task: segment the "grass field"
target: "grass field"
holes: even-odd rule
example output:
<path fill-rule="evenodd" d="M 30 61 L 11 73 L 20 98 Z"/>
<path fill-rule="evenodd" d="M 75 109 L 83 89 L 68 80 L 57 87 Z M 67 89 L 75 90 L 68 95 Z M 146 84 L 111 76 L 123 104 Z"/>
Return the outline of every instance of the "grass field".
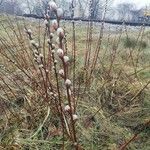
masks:
<path fill-rule="evenodd" d="M 78 118 L 75 122 L 76 134 L 78 149 L 93 150 L 121 150 L 125 149 L 132 150 L 146 150 L 150 149 L 150 142 L 149 138 L 150 134 L 150 50 L 150 28 L 141 27 L 119 26 L 104 24 L 104 25 L 95 23 L 91 24 L 80 22 L 75 22 L 73 27 L 73 22 L 65 22 L 61 21 L 60 23 L 66 33 L 62 43 L 66 55 L 70 57 L 67 73 L 72 82 L 72 86 L 68 89 L 72 92 L 72 102 Z M 49 46 L 47 42 L 48 35 L 46 34 L 45 27 L 43 20 L 35 20 L 3 16 L 0 16 L 0 102 L 0 149 L 47 150 L 64 149 L 69 150 L 76 148 L 76 144 L 64 133 L 61 123 L 61 115 L 58 113 L 60 108 L 57 111 L 57 100 L 60 94 L 62 101 L 62 108 L 64 109 L 68 102 L 68 93 L 66 94 L 65 88 L 63 80 L 59 77 L 55 79 L 56 75 L 54 71 L 52 57 L 49 53 Z M 43 56 L 43 69 L 34 60 L 35 47 L 28 38 L 24 28 L 32 29 L 32 38 L 39 44 L 37 49 Z M 65 123 L 67 132 L 71 134 L 74 133 L 70 123 L 69 114 L 63 110 L 66 122 Z M 51 83 L 56 97 L 56 104 L 48 90 Z M 63 66 L 58 56 L 55 56 L 57 67 L 56 72 Z M 58 44 L 56 33 L 54 32 L 53 42 L 58 50 L 57 42 Z M 60 93 L 58 91 L 58 82 Z M 95 59 L 97 60 L 94 66 Z"/>

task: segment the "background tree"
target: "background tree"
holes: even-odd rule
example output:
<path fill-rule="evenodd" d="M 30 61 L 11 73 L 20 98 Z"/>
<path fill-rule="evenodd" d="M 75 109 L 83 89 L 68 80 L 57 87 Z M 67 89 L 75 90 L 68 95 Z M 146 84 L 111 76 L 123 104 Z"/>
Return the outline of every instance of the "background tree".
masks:
<path fill-rule="evenodd" d="M 0 7 L 2 5 L 3 1 L 4 0 L 0 0 Z"/>
<path fill-rule="evenodd" d="M 89 9 L 90 15 L 89 17 L 93 19 L 101 19 L 102 13 L 102 9 L 101 5 L 102 7 L 102 2 L 99 0 L 92 0 L 89 7 L 90 11 Z"/>
<path fill-rule="evenodd" d="M 21 6 L 18 0 L 4 0 L 6 1 L 1 0 L 1 4 L 0 11 L 2 13 L 13 14 L 18 15 L 22 15 L 23 13 L 22 8 L 21 10 Z"/>
<path fill-rule="evenodd" d="M 48 4 L 49 0 L 43 0 L 39 2 L 37 2 L 35 3 L 32 11 L 33 11 L 33 14 L 35 14 L 39 16 L 43 16 L 47 9 Z"/>
<path fill-rule="evenodd" d="M 140 9 L 131 10 L 131 16 L 132 16 L 131 20 L 134 21 L 138 21 L 141 16 L 142 18 L 143 14 L 143 9 L 142 8 Z"/>
<path fill-rule="evenodd" d="M 86 0 L 78 0 L 79 9 L 78 7 L 79 11 L 79 16 L 81 17 L 85 17 L 85 12 L 88 4 Z"/>
<path fill-rule="evenodd" d="M 131 18 L 132 12 L 131 14 L 132 10 L 135 10 L 135 5 L 132 3 L 120 3 L 122 4 L 118 4 L 117 7 L 118 14 L 119 20 L 129 20 L 127 21 L 131 20 L 132 16 Z"/>

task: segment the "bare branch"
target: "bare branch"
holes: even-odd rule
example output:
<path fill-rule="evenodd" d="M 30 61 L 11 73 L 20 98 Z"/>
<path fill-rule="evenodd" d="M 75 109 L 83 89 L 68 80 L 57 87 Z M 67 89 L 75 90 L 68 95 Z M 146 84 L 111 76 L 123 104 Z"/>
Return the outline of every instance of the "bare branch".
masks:
<path fill-rule="evenodd" d="M 3 1 L 4 0 L 0 0 L 0 7 L 2 5 Z"/>

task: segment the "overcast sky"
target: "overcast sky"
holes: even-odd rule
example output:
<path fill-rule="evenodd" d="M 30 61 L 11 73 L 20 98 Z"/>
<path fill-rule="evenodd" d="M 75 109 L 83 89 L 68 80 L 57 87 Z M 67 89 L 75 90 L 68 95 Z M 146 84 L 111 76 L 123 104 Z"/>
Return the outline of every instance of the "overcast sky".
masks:
<path fill-rule="evenodd" d="M 138 8 L 148 5 L 150 5 L 150 0 L 114 0 L 114 5 L 116 5 L 120 3 L 128 2 L 130 3 L 134 3 L 138 6 L 136 7 L 140 7 Z"/>

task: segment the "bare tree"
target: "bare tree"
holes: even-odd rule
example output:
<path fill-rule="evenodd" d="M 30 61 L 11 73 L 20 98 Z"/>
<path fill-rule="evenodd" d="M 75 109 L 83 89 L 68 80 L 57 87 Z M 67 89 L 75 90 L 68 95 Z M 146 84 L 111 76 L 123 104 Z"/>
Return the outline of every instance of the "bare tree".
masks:
<path fill-rule="evenodd" d="M 3 1 L 4 0 L 0 0 L 0 7 L 2 5 Z"/>
<path fill-rule="evenodd" d="M 86 9 L 88 6 L 87 0 L 78 0 L 79 9 L 80 15 L 81 17 L 85 17 L 85 12 L 86 14 L 87 9 Z"/>
<path fill-rule="evenodd" d="M 3 13 L 14 14 L 18 15 L 22 15 L 22 11 L 23 12 L 19 3 L 17 0 L 13 1 L 11 0 L 7 0 L 3 1 L 3 0 L 1 2 L 2 7 L 0 7 L 0 12 Z"/>
<path fill-rule="evenodd" d="M 75 0 L 72 0 L 70 4 L 70 7 L 69 7 L 71 14 L 71 18 L 74 18 L 75 8 Z"/>
<path fill-rule="evenodd" d="M 32 13 L 31 6 L 29 0 L 26 0 L 27 7 L 29 11 L 30 15 Z"/>
<path fill-rule="evenodd" d="M 131 14 L 132 16 L 131 20 L 134 21 L 138 21 L 141 16 L 142 16 L 143 12 L 143 10 L 141 9 L 134 9 L 136 10 L 131 10 Z"/>
<path fill-rule="evenodd" d="M 101 14 L 102 9 L 101 6 L 101 1 L 99 0 L 91 0 L 91 2 L 89 7 L 90 11 L 89 9 L 90 15 L 89 17 L 93 19 L 100 19 L 101 17 L 102 12 Z"/>
<path fill-rule="evenodd" d="M 131 3 L 120 3 L 122 4 L 118 4 L 117 9 L 119 17 L 119 20 L 131 20 L 132 16 L 132 12 L 131 14 L 132 10 L 135 10 L 135 5 Z"/>
<path fill-rule="evenodd" d="M 41 0 L 39 4 L 39 2 L 35 3 L 33 8 L 32 13 L 38 15 L 38 16 L 42 16 L 46 13 L 49 0 L 42 0 L 42 2 Z"/>

